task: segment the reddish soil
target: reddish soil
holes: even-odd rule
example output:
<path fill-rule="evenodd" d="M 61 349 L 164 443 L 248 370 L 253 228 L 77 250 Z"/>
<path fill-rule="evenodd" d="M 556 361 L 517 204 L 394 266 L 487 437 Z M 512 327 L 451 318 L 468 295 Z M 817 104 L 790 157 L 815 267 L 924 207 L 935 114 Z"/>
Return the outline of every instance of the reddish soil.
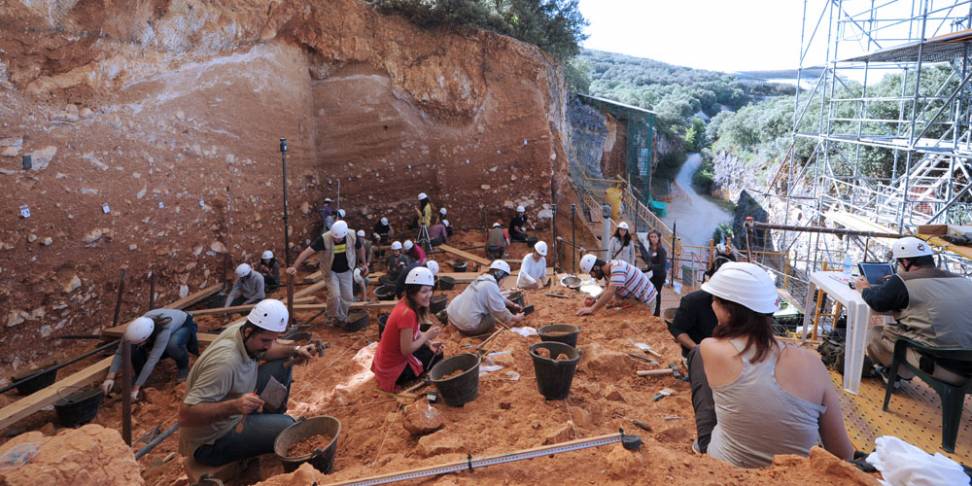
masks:
<path fill-rule="evenodd" d="M 457 377 L 463 374 L 467 370 L 463 370 L 459 369 L 446 374 L 439 378 L 439 381 L 443 381 L 452 379 Z"/>
<path fill-rule="evenodd" d="M 319 449 L 322 450 L 328 446 L 333 438 L 333 436 L 322 434 L 318 434 L 306 438 L 296 443 L 289 448 L 287 453 L 288 457 L 299 457 L 307 455 Z"/>

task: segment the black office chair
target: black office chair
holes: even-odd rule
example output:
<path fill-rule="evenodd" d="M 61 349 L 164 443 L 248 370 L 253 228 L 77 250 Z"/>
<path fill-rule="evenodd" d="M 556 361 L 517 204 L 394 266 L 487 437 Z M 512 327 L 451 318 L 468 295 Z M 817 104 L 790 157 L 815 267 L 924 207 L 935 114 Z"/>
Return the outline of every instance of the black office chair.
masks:
<path fill-rule="evenodd" d="M 966 379 L 963 385 L 954 385 L 940 380 L 908 362 L 906 358 L 907 351 L 910 347 L 921 355 L 934 360 L 947 360 L 951 362 L 957 362 L 968 363 L 972 370 L 972 350 L 967 349 L 951 350 L 945 350 L 927 346 L 904 337 L 898 337 L 895 342 L 893 360 L 889 370 L 889 377 L 883 407 L 883 411 L 888 411 L 890 400 L 897 377 L 898 366 L 904 366 L 929 385 L 937 392 L 940 397 L 942 405 L 942 447 L 946 452 L 954 453 L 958 430 L 960 424 L 965 395 L 972 394 L 972 374 L 966 374 Z"/>

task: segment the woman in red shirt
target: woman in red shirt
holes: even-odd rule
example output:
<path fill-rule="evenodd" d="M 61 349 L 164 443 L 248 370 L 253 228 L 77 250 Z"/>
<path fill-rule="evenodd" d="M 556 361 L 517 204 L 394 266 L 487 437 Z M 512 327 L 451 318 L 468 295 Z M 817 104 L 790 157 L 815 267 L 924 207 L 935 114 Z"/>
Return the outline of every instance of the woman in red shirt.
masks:
<path fill-rule="evenodd" d="M 421 332 L 419 323 L 428 321 L 430 301 L 434 284 L 434 277 L 429 269 L 424 267 L 416 267 L 409 272 L 406 278 L 405 293 L 391 313 L 381 336 L 373 361 L 371 370 L 375 373 L 378 386 L 384 391 L 394 393 L 398 386 L 414 380 L 426 372 L 443 357 L 439 343 L 430 343 L 442 330 L 437 324 L 425 332 Z"/>

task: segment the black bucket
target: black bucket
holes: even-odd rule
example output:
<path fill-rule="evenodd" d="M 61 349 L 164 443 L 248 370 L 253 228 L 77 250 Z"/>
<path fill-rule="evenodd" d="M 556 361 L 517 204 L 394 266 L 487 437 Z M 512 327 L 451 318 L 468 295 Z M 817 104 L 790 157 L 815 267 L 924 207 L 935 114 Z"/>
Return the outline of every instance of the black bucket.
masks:
<path fill-rule="evenodd" d="M 451 263 L 454 272 L 458 273 L 462 273 L 467 271 L 467 261 L 456 260 Z"/>
<path fill-rule="evenodd" d="M 381 313 L 378 318 L 378 338 L 380 342 L 380 340 L 387 322 L 388 317 L 389 318 L 390 314 L 386 313 Z"/>
<path fill-rule="evenodd" d="M 538 332 L 542 342 L 559 342 L 576 348 L 579 335 L 581 331 L 578 326 L 567 324 L 553 324 L 541 327 Z"/>
<path fill-rule="evenodd" d="M 320 472 L 327 474 L 332 471 L 338 440 L 341 430 L 341 422 L 336 418 L 329 416 L 317 416 L 296 422 L 282 431 L 274 441 L 274 451 L 281 461 L 286 472 L 291 472 L 295 470 L 302 464 L 307 462 Z M 302 456 L 291 457 L 287 455 L 291 446 L 300 441 L 313 435 L 320 435 L 325 434 L 332 437 L 330 443 L 324 448 Z"/>
<path fill-rule="evenodd" d="M 526 237 L 526 242 L 529 248 L 533 248 L 538 241 L 539 241 L 539 238 L 535 237 Z"/>
<path fill-rule="evenodd" d="M 557 400 L 566 399 L 569 394 L 572 381 L 580 355 L 576 349 L 563 343 L 546 341 L 532 345 L 529 349 L 534 365 L 538 389 L 541 394 L 548 400 Z M 551 358 L 545 358 L 535 353 L 539 349 L 547 349 L 550 353 Z M 559 361 L 555 359 L 562 354 L 566 355 L 568 359 Z"/>
<path fill-rule="evenodd" d="M 466 403 L 475 399 L 478 394 L 479 384 L 479 372 L 480 358 L 478 354 L 463 353 L 445 359 L 434 366 L 429 372 L 429 377 L 436 387 L 447 405 L 454 407 L 461 407 Z M 464 370 L 463 374 L 444 380 L 439 379 L 457 370 Z"/>
<path fill-rule="evenodd" d="M 436 318 L 439 320 L 442 325 L 448 325 L 448 317 L 447 312 L 448 311 L 444 310 L 440 312 L 435 314 Z"/>
<path fill-rule="evenodd" d="M 442 295 L 438 295 L 432 297 L 430 301 L 430 312 L 434 314 L 446 309 L 448 302 L 448 297 Z"/>
<path fill-rule="evenodd" d="M 379 285 L 384 286 L 390 286 L 395 287 L 397 279 L 392 276 L 388 275 L 384 275 L 379 278 Z"/>
<path fill-rule="evenodd" d="M 517 291 L 509 294 L 508 299 L 522 307 L 525 303 L 524 296 L 523 292 Z"/>
<path fill-rule="evenodd" d="M 380 300 L 395 300 L 395 286 L 387 286 L 383 285 L 376 288 L 375 292 L 375 296 Z"/>
<path fill-rule="evenodd" d="M 451 277 L 445 276 L 440 276 L 442 277 L 437 277 L 436 282 L 436 288 L 439 290 L 452 290 L 455 286 L 455 279 Z"/>
<path fill-rule="evenodd" d="M 77 427 L 86 424 L 95 418 L 99 407 L 102 402 L 104 395 L 100 388 L 93 388 L 79 391 L 78 391 L 56 402 L 54 406 L 58 422 L 62 427 Z"/>
<path fill-rule="evenodd" d="M 352 311 L 348 314 L 348 318 L 343 327 L 345 331 L 354 332 L 359 331 L 368 325 L 370 321 L 368 311 Z"/>
<path fill-rule="evenodd" d="M 12 377 L 12 381 L 16 383 L 24 380 L 23 382 L 16 385 L 17 392 L 22 395 L 29 395 L 54 383 L 56 379 L 58 369 L 54 367 L 56 363 L 50 367 L 37 370 L 33 370 L 24 375 Z"/>

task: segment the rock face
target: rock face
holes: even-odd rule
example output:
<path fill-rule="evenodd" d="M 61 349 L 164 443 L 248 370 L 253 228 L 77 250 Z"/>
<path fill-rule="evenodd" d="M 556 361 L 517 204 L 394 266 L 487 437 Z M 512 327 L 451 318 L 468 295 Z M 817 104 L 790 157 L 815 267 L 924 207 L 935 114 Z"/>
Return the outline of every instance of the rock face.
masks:
<path fill-rule="evenodd" d="M 111 486 L 144 485 L 139 468 L 132 453 L 117 431 L 91 424 L 77 429 L 67 429 L 54 436 L 45 436 L 42 432 L 34 431 L 20 435 L 0 446 L 0 461 L 16 461 L 17 466 L 0 468 L 0 483 L 10 486 L 48 484 L 65 484 Z"/>
<path fill-rule="evenodd" d="M 88 332 L 111 314 L 119 268 L 128 267 L 124 310 L 127 317 L 146 310 L 149 269 L 155 269 L 159 304 L 174 301 L 181 285 L 193 291 L 221 281 L 225 250 L 232 263 L 255 260 L 264 249 L 282 253 L 282 193 L 279 137 L 286 137 L 292 252 L 298 252 L 320 229 L 316 209 L 324 196 L 339 196 L 352 228 L 369 228 L 380 215 L 387 215 L 397 229 L 406 227 L 418 192 L 428 192 L 436 205 L 449 207 L 450 221 L 459 228 L 479 226 L 481 206 L 489 219 L 508 219 L 508 202 L 525 205 L 534 217 L 558 190 L 567 159 L 563 80 L 559 66 L 533 46 L 487 32 L 423 31 L 399 17 L 379 15 L 363 1 L 175 0 L 62 2 L 15 0 L 0 4 L 0 112 L 0 178 L 7 188 L 0 232 L 0 274 L 9 276 L 0 287 L 0 307 L 55 308 L 42 320 L 27 320 L 16 335 L 0 335 L 0 344 L 19 350 L 36 350 L 37 329 L 46 324 L 61 333 Z M 30 233 L 51 238 L 51 246 L 27 242 Z M 62 289 L 77 274 L 83 284 L 68 294 Z M 31 171 L 21 167 L 24 154 L 34 155 Z M 0 367 L 14 360 L 9 353 L 0 358 Z"/>

